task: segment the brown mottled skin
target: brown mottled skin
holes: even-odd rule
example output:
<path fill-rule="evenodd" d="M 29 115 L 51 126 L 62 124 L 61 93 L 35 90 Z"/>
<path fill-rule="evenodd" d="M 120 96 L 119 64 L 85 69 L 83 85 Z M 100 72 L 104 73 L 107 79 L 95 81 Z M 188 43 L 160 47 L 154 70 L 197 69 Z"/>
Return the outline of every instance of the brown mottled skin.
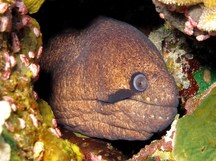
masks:
<path fill-rule="evenodd" d="M 162 130 L 168 126 L 172 121 L 177 112 L 178 96 L 176 86 L 173 78 L 168 72 L 160 54 L 153 44 L 147 38 L 143 33 L 130 25 L 119 21 L 108 18 L 100 17 L 93 22 L 89 27 L 78 34 L 70 33 L 59 35 L 52 40 L 45 51 L 41 65 L 42 69 L 51 74 L 52 80 L 52 87 L 51 96 L 49 102 L 52 107 L 58 122 L 65 125 L 73 130 L 89 136 L 110 139 L 145 140 L 149 138 L 155 133 Z M 134 89 L 131 82 L 132 76 L 136 73 L 142 73 L 146 76 L 148 85 L 147 89 L 143 92 L 139 92 Z"/>

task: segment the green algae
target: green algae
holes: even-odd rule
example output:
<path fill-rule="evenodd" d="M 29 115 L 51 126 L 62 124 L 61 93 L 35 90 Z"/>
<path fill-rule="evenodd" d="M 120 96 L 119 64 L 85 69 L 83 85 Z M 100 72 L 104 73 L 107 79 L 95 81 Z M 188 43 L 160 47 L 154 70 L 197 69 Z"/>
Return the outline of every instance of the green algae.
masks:
<path fill-rule="evenodd" d="M 172 153 L 168 151 L 164 151 L 156 150 L 156 152 L 151 156 L 155 157 L 159 157 L 161 161 L 165 161 L 174 160 Z"/>
<path fill-rule="evenodd" d="M 46 130 L 40 134 L 40 139 L 45 145 L 45 152 L 43 158 L 46 161 L 52 160 L 53 161 L 69 161 L 71 160 L 82 161 L 83 157 L 83 156 L 79 149 L 75 144 L 71 144 L 69 141 L 58 138 L 58 139 L 53 135 L 47 131 Z M 76 152 L 76 156 L 75 154 Z"/>
<path fill-rule="evenodd" d="M 157 150 L 150 156 L 149 156 L 145 159 L 142 161 L 159 161 L 157 160 L 162 161 L 173 161 L 174 159 L 172 153 L 173 152 L 165 151 Z"/>
<path fill-rule="evenodd" d="M 61 161 L 67 161 L 71 159 L 76 159 L 74 160 L 80 161 L 83 159 L 83 155 L 80 151 L 79 147 L 77 145 L 73 144 L 66 140 L 61 139 L 56 137 L 48 131 L 46 129 L 49 127 L 53 127 L 52 122 L 52 121 L 54 118 L 54 116 L 50 106 L 49 107 L 48 103 L 43 100 L 39 100 L 38 105 L 39 103 L 39 109 L 42 116 L 43 116 L 44 126 L 47 126 L 47 128 L 41 131 L 39 138 L 45 145 L 45 149 L 44 160 Z"/>
<path fill-rule="evenodd" d="M 40 112 L 43 117 L 43 122 L 47 125 L 45 126 L 51 127 L 53 126 L 52 121 L 54 117 L 54 115 L 50 107 L 47 102 L 41 99 L 41 100 L 38 101 L 39 108 Z"/>
<path fill-rule="evenodd" d="M 24 0 L 24 2 L 29 11 L 30 14 L 36 13 L 40 8 L 42 4 L 43 4 L 45 0 Z"/>
<path fill-rule="evenodd" d="M 206 67 L 202 67 L 200 70 L 194 73 L 194 79 L 196 80 L 199 87 L 198 93 L 197 93 L 198 95 L 205 91 L 209 87 L 215 82 L 216 82 L 216 71 L 214 70 L 209 69 Z M 209 70 L 210 72 L 210 80 L 211 81 L 207 82 L 203 79 L 203 77 L 205 70 Z"/>
<path fill-rule="evenodd" d="M 24 28 L 24 29 L 19 31 L 18 35 L 20 36 L 18 37 L 22 37 L 20 41 L 22 48 L 22 50 L 24 54 L 28 54 L 29 50 L 30 51 L 37 53 L 37 48 L 38 50 L 42 43 L 42 37 L 41 33 L 38 33 L 37 37 L 34 32 L 34 30 L 40 31 L 40 27 L 38 23 L 34 18 L 30 17 L 29 18 L 33 27 L 31 28 Z"/>
<path fill-rule="evenodd" d="M 210 93 L 201 103 L 200 105 L 193 114 L 184 116 L 184 117 L 178 120 L 176 128 L 176 132 L 174 140 L 174 147 L 173 152 L 174 158 L 178 161 L 184 161 L 193 160 L 200 161 L 207 160 L 216 161 L 216 134 L 215 136 L 216 130 L 216 100 L 215 102 L 216 96 L 216 88 L 214 88 Z"/>
<path fill-rule="evenodd" d="M 26 122 L 26 127 L 23 129 L 17 128 L 16 127 L 12 133 L 6 128 L 4 128 L 2 136 L 7 144 L 9 144 L 11 148 L 11 156 L 10 160 L 13 161 L 37 159 L 39 158 L 33 158 L 34 154 L 32 148 L 36 142 L 40 141 L 44 144 L 45 148 L 43 154 L 43 160 L 46 161 L 52 160 L 53 161 L 68 161 L 72 159 L 77 161 L 81 161 L 83 159 L 83 155 L 80 151 L 78 146 L 60 138 L 56 137 L 50 130 L 50 128 L 56 128 L 52 125 L 52 121 L 54 117 L 53 113 L 49 105 L 44 101 L 40 99 L 39 103 L 39 109 L 43 118 L 39 118 L 41 123 L 38 128 L 34 126 L 27 112 L 23 110 L 22 115 Z M 18 127 L 17 122 L 18 116 L 13 114 L 7 121 L 14 125 Z"/>

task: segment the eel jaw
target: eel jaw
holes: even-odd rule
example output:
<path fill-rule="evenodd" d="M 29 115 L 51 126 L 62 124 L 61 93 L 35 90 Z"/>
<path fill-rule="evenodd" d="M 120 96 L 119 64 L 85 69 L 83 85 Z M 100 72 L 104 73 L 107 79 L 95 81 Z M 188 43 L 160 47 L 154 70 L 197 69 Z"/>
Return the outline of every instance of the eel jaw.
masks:
<path fill-rule="evenodd" d="M 126 140 L 146 140 L 150 138 L 153 134 L 166 128 L 172 122 L 174 118 L 177 113 L 177 108 L 173 106 L 170 107 L 166 106 L 151 105 L 140 101 L 129 99 L 125 99 L 114 103 L 106 103 L 94 100 L 76 101 L 67 102 L 68 107 L 65 106 L 65 108 L 61 110 L 55 110 L 55 113 L 58 120 L 61 123 L 68 126 L 71 130 L 93 137 L 104 138 L 112 140 L 119 140 L 117 139 Z M 70 106 L 73 105 L 73 107 Z"/>
<path fill-rule="evenodd" d="M 163 106 L 157 105 L 147 104 L 144 102 L 139 101 L 131 99 L 127 99 L 117 102 L 112 105 L 107 105 L 106 109 L 108 113 L 109 111 L 110 107 L 112 111 L 115 109 L 115 113 L 112 113 L 112 117 L 106 121 L 106 123 L 113 127 L 117 127 L 120 128 L 119 133 L 115 133 L 115 131 L 113 131 L 110 139 L 115 139 L 138 140 L 146 140 L 150 138 L 153 134 L 163 130 L 170 125 L 174 118 L 177 113 L 177 109 L 176 106 Z M 100 113 L 100 109 L 96 112 Z M 136 135 L 134 134 L 137 133 Z"/>

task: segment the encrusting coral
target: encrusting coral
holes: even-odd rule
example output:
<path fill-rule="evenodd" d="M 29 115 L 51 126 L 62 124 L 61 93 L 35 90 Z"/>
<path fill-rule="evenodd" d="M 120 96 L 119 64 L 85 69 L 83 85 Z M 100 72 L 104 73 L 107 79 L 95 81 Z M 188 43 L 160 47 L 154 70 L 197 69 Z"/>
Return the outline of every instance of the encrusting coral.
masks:
<path fill-rule="evenodd" d="M 190 36 L 194 35 L 198 41 L 202 41 L 207 39 L 211 36 L 215 36 L 216 32 L 216 1 L 212 0 L 173 0 L 175 1 L 167 0 L 152 0 L 156 7 L 156 10 L 160 13 L 160 17 L 164 19 L 172 26 Z"/>
<path fill-rule="evenodd" d="M 205 8 L 203 11 L 203 12 L 200 17 L 199 21 L 197 25 L 198 28 L 202 30 L 212 32 L 210 31 L 215 31 L 216 29 L 216 6 L 215 6 L 211 8 Z"/>
<path fill-rule="evenodd" d="M 216 5 L 216 1 L 214 0 L 158 0 L 161 2 L 165 4 L 176 4 L 180 6 L 188 6 L 195 5 L 197 4 L 202 3 L 207 7 L 212 7 Z"/>
<path fill-rule="evenodd" d="M 36 0 L 25 1 L 30 8 L 27 8 L 22 0 L 12 0 L 8 1 L 0 2 L 0 82 L 0 159 L 5 161 L 14 160 L 18 161 L 33 160 L 82 160 L 83 154 L 79 151 L 79 147 L 66 140 L 59 138 L 61 134 L 58 128 L 52 112 L 47 104 L 43 101 L 39 100 L 36 93 L 33 89 L 33 83 L 37 80 L 40 68 L 38 62 L 42 52 L 42 35 L 40 31 L 40 27 L 36 20 L 27 15 L 28 11 L 32 12 L 32 13 L 37 11 L 41 4 Z"/>

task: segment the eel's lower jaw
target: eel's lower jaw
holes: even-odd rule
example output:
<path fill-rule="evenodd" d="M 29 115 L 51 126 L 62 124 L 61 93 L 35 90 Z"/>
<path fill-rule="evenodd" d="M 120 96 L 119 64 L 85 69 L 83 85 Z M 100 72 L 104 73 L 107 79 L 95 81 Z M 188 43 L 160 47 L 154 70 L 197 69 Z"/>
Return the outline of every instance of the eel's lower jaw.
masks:
<path fill-rule="evenodd" d="M 162 106 L 154 105 L 147 104 L 143 102 L 129 99 L 125 99 L 114 103 L 106 103 L 93 100 L 77 101 L 67 102 L 68 106 L 64 106 L 64 109 L 59 109 L 55 111 L 56 116 L 59 122 L 70 127 L 74 131 L 81 133 L 85 135 L 93 137 L 104 138 L 112 140 L 147 140 L 155 133 L 163 130 L 170 125 L 174 118 L 177 112 L 177 108 L 173 107 Z"/>
<path fill-rule="evenodd" d="M 141 119 L 143 116 L 143 124 L 146 124 L 145 131 L 152 134 L 156 133 L 163 130 L 169 126 L 171 124 L 175 117 L 177 113 L 177 110 L 178 100 L 169 105 L 163 105 L 151 104 L 138 100 L 134 100 L 133 98 L 129 98 L 127 101 L 127 102 L 129 101 L 134 102 L 134 107 L 129 109 L 133 112 L 137 114 L 137 117 L 131 114 L 131 118 L 137 118 Z"/>
<path fill-rule="evenodd" d="M 129 140 L 146 140 L 150 138 L 153 134 L 163 130 L 169 126 L 171 124 L 175 117 L 177 113 L 176 103 L 173 103 L 173 106 L 162 106 L 158 105 L 148 104 L 139 100 L 139 101 L 135 100 L 131 98 L 129 98 L 117 102 L 111 105 L 107 104 L 107 107 L 104 107 L 108 110 L 110 110 L 108 109 L 115 110 L 117 112 L 112 114 L 116 116 L 114 117 L 122 121 L 124 121 L 124 123 L 116 124 L 112 124 L 111 127 L 118 127 L 118 130 L 121 131 L 119 134 L 115 134 L 114 135 L 115 131 L 112 131 L 113 136 L 108 139 L 114 140 L 118 139 Z M 110 123 L 115 122 L 113 118 L 110 122 Z"/>

